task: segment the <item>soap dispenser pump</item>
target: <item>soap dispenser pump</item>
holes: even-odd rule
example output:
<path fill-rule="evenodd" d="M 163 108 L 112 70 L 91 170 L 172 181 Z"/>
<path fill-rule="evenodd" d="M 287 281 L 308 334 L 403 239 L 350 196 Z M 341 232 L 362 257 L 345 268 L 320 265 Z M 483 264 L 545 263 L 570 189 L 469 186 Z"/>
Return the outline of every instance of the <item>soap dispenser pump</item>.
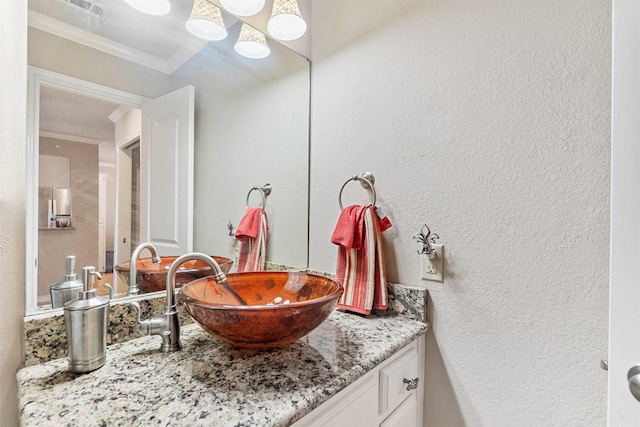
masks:
<path fill-rule="evenodd" d="M 82 278 L 84 289 L 79 294 L 79 298 L 68 302 L 64 306 L 64 320 L 67 338 L 68 350 L 68 369 L 74 373 L 83 373 L 92 371 L 103 366 L 106 360 L 106 349 L 109 303 L 109 297 L 99 297 L 94 286 L 95 277 L 101 278 L 100 273 L 96 272 L 94 266 L 82 267 Z"/>

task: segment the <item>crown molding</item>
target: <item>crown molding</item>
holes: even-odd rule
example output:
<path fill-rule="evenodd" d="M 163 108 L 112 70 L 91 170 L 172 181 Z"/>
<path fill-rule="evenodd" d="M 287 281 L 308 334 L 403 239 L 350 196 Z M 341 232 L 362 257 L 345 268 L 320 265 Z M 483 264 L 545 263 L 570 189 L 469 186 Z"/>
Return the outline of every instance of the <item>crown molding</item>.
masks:
<path fill-rule="evenodd" d="M 166 74 L 170 74 L 169 66 L 166 61 L 154 56 L 90 32 L 78 28 L 34 11 L 29 10 L 28 17 L 28 23 L 30 27 L 46 32 L 123 59 L 155 70 Z"/>

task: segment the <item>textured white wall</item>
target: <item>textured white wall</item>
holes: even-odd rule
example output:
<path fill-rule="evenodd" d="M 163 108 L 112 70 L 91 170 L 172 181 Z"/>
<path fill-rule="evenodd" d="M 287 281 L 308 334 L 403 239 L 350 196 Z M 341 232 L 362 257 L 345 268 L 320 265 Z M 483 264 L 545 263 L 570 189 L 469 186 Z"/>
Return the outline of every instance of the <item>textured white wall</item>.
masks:
<path fill-rule="evenodd" d="M 22 318 L 24 314 L 25 246 L 25 158 L 26 136 L 26 43 L 27 39 L 26 26 L 26 0 L 2 0 L 0 4 L 0 207 L 3 219 L 0 228 L 0 287 L 2 291 L 0 333 L 0 424 L 7 427 L 18 425 L 17 412 L 17 389 L 15 379 L 15 373 L 22 360 Z"/>
<path fill-rule="evenodd" d="M 371 1 L 341 2 L 317 0 L 313 5 L 311 267 L 332 271 L 336 252 L 328 239 L 338 214 L 336 195 L 345 178 L 365 170 L 376 172 L 380 203 L 389 213 L 395 226 L 384 234 L 391 280 L 420 285 L 419 264 L 411 236 L 427 221 L 447 244 L 447 272 L 444 284 L 426 282 L 432 296 L 431 312 L 435 338 L 428 343 L 427 416 L 428 426 L 604 425 L 606 374 L 598 369 L 598 359 L 606 355 L 608 261 L 610 4 L 606 2 L 452 2 Z M 0 196 L 4 223 L 0 230 L 3 303 L 0 339 L 7 344 L 0 351 L 0 418 L 10 426 L 16 418 L 14 374 L 21 357 L 20 323 L 24 305 L 23 288 L 6 285 L 24 282 L 24 151 L 24 117 L 26 93 L 26 2 L 19 0 L 0 2 L 0 91 Z"/>
<path fill-rule="evenodd" d="M 606 421 L 606 372 L 599 369 L 599 359 L 607 357 L 608 287 L 611 7 L 610 2 L 348 1 L 316 0 L 313 4 L 312 37 L 311 268 L 333 271 L 337 249 L 328 241 L 339 212 L 336 198 L 344 180 L 367 169 L 375 174 L 379 205 L 384 207 L 395 226 L 384 234 L 390 281 L 428 287 L 431 297 L 430 315 L 434 329 L 427 346 L 426 426 L 479 426 L 604 425 Z M 410 238 L 427 222 L 446 246 L 446 282 L 421 282 L 417 243 Z"/>

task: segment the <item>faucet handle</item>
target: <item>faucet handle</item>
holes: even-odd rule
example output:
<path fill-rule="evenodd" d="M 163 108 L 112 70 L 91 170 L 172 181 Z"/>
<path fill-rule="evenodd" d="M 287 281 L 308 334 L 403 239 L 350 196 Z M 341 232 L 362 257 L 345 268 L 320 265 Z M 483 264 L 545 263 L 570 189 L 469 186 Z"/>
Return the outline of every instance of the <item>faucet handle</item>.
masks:
<path fill-rule="evenodd" d="M 160 318 L 150 318 L 146 320 L 141 320 L 141 306 L 136 302 L 131 302 L 130 306 L 134 308 L 137 314 L 137 325 L 138 331 L 142 336 L 151 335 L 158 335 L 162 337 L 162 342 L 160 350 L 163 352 L 169 352 L 176 351 L 181 349 L 180 336 L 180 330 L 179 319 L 177 313 L 166 314 Z"/>
<path fill-rule="evenodd" d="M 129 306 L 133 307 L 136 312 L 136 325 L 139 333 L 143 335 L 143 336 L 152 334 L 157 333 L 158 319 L 153 319 L 141 320 L 141 309 L 140 305 L 136 302 L 131 302 Z"/>
<path fill-rule="evenodd" d="M 114 294 L 113 287 L 108 283 L 104 283 L 103 286 L 107 292 L 109 300 L 113 299 Z"/>

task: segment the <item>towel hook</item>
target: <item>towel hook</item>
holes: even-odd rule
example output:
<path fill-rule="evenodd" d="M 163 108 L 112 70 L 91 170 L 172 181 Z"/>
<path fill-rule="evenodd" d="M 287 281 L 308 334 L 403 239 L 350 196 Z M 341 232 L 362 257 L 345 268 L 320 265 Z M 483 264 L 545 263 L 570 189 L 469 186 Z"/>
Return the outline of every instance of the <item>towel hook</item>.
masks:
<path fill-rule="evenodd" d="M 271 184 L 267 183 L 265 185 L 261 187 L 257 186 L 253 186 L 249 191 L 246 198 L 246 207 L 249 208 L 249 200 L 250 196 L 253 191 L 258 191 L 260 194 L 262 198 L 262 209 L 265 210 L 266 208 L 266 196 L 270 195 L 272 190 L 272 188 Z"/>
<path fill-rule="evenodd" d="M 360 175 L 355 175 L 347 180 L 343 185 L 340 190 L 338 200 L 341 211 L 344 209 L 342 203 L 341 197 L 344 189 L 347 184 L 351 181 L 359 181 L 363 188 L 370 188 L 373 194 L 373 206 L 377 205 L 376 204 L 376 192 L 374 187 L 375 179 L 374 175 L 370 172 L 365 172 Z"/>

